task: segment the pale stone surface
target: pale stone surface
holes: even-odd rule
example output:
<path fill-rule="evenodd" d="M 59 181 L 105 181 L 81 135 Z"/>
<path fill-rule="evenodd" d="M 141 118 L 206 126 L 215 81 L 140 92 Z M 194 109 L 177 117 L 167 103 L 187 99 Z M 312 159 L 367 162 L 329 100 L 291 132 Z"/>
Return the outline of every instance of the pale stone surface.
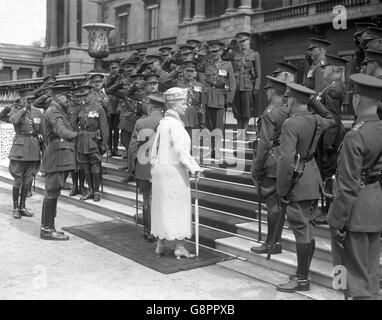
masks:
<path fill-rule="evenodd" d="M 74 236 L 67 242 L 48 242 L 38 239 L 42 196 L 37 194 L 28 200 L 27 205 L 36 214 L 34 218 L 16 220 L 11 217 L 11 208 L 10 192 L 3 189 L 10 188 L 10 184 L 0 183 L 0 202 L 4 205 L 0 207 L 0 254 L 0 268 L 2 272 L 0 284 L 0 299 L 130 299 L 134 300 L 161 299 L 169 300 L 174 299 L 196 300 L 203 299 L 253 300 L 260 299 L 276 300 L 289 299 L 309 299 L 301 295 L 278 293 L 273 285 L 259 281 L 235 271 L 217 265 L 169 275 L 164 275 L 140 265 L 130 260 Z M 60 202 L 58 210 L 57 227 L 71 226 L 108 221 L 104 216 Z"/>

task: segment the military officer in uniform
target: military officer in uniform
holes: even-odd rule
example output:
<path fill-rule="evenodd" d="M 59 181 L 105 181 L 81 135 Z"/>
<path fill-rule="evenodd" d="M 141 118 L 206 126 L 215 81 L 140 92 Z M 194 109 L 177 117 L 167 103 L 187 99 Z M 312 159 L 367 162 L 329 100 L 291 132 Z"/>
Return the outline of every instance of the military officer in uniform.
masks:
<path fill-rule="evenodd" d="M 236 93 L 236 82 L 233 70 L 231 64 L 222 60 L 221 56 L 224 45 L 221 41 L 212 41 L 208 43 L 214 59 L 212 63 L 207 64 L 205 68 L 206 95 L 206 122 L 207 128 L 211 131 L 217 129 L 224 130 L 224 116 L 226 108 L 232 105 L 235 93 Z"/>
<path fill-rule="evenodd" d="M 280 155 L 278 159 L 276 175 L 277 183 L 277 193 L 280 198 L 281 204 L 286 213 L 289 225 L 293 232 L 296 240 L 297 266 L 297 273 L 291 276 L 288 283 L 277 286 L 277 290 L 284 292 L 306 291 L 310 290 L 309 270 L 315 247 L 314 231 L 312 220 L 316 212 L 321 194 L 322 180 L 314 158 L 314 152 L 316 148 L 318 139 L 324 130 L 334 123 L 333 115 L 320 103 L 311 103 L 314 113 L 308 111 L 308 101 L 315 91 L 303 86 L 288 82 L 288 106 L 292 115 L 282 124 L 280 143 Z"/>
<path fill-rule="evenodd" d="M 257 110 L 251 110 L 257 101 L 260 89 L 261 73 L 260 57 L 259 53 L 250 48 L 250 34 L 245 32 L 239 32 L 236 36 L 240 44 L 241 50 L 234 55 L 232 63 L 234 74 L 235 72 L 237 86 L 236 89 L 235 98 L 233 102 L 233 114 L 238 123 L 238 129 L 242 129 L 244 134 L 247 134 L 249 120 L 253 114 L 257 118 Z"/>
<path fill-rule="evenodd" d="M 64 233 L 55 231 L 55 220 L 57 208 L 57 201 L 64 184 L 65 178 L 68 172 L 75 170 L 74 140 L 78 134 L 71 125 L 67 111 L 71 101 L 70 86 L 62 85 L 56 85 L 51 88 L 53 99 L 51 104 L 44 116 L 44 124 L 45 136 L 47 140 L 46 150 L 44 154 L 42 162 L 46 171 L 45 188 L 45 195 L 42 208 L 41 227 L 40 237 L 44 240 L 56 240 L 61 241 L 70 239 Z"/>
<path fill-rule="evenodd" d="M 93 87 L 92 91 L 90 95 L 89 99 L 93 99 L 97 101 L 103 108 L 106 114 L 108 114 L 110 109 L 110 100 L 107 94 L 105 93 L 104 88 L 104 75 L 96 73 L 97 74 L 91 74 L 88 81 L 89 85 Z"/>
<path fill-rule="evenodd" d="M 88 97 L 91 92 L 92 88 L 91 86 L 82 86 L 75 89 L 74 94 L 78 99 L 82 99 L 84 103 L 78 115 L 76 125 L 79 129 L 79 133 L 77 142 L 78 160 L 79 167 L 84 170 L 86 179 L 89 189 L 89 193 L 81 198 L 82 201 L 92 199 L 96 202 L 100 201 L 101 197 L 99 190 L 101 182 L 101 168 L 102 156 L 107 150 L 108 133 L 109 134 L 106 114 L 101 105 Z"/>
<path fill-rule="evenodd" d="M 160 97 L 149 94 L 148 98 L 149 102 L 148 107 L 148 116 L 137 120 L 133 132 L 129 149 L 129 171 L 135 176 L 139 189 L 143 196 L 143 225 L 144 229 L 143 234 L 144 239 L 150 242 L 155 242 L 155 237 L 151 235 L 151 178 L 150 148 L 151 146 L 149 141 L 153 138 L 160 121 L 163 117 L 162 113 L 164 109 L 164 99 Z"/>
<path fill-rule="evenodd" d="M 271 76 L 275 77 L 287 83 L 291 82 L 294 83 L 296 82 L 296 74 L 298 70 L 298 68 L 293 65 L 289 63 L 280 61 L 281 62 L 276 62 L 277 69 L 272 72 Z"/>
<path fill-rule="evenodd" d="M 341 57 L 329 54 L 327 54 L 325 63 L 321 68 L 323 69 L 324 89 L 318 94 L 317 98 L 333 116 L 335 120 L 335 123 L 325 130 L 322 136 L 320 137 L 315 155 L 316 161 L 322 177 L 325 182 L 330 183 L 332 177 L 336 172 L 337 166 L 338 150 L 345 134 L 345 129 L 342 123 L 341 116 L 341 109 L 346 93 L 346 87 L 343 81 L 347 60 Z M 315 220 L 316 225 L 326 223 L 326 216 L 332 199 L 327 198 L 321 209 L 323 215 Z"/>
<path fill-rule="evenodd" d="M 346 134 L 340 153 L 337 180 L 338 186 L 333 204 L 328 212 L 328 222 L 331 228 L 333 261 L 334 266 L 341 265 L 346 268 L 346 282 L 349 295 L 355 299 L 378 299 L 380 273 L 379 268 L 381 247 L 380 236 L 382 229 L 382 191 L 380 183 L 382 166 L 382 147 L 380 138 L 382 134 L 382 123 L 376 115 L 377 106 L 382 97 L 382 80 L 363 74 L 353 74 L 350 79 L 355 83 L 355 93 L 353 97 L 353 104 L 357 117 L 356 125 Z"/>
<path fill-rule="evenodd" d="M 318 93 L 324 88 L 323 81 L 323 75 L 322 70 L 320 66 L 324 65 L 326 60 L 325 56 L 326 54 L 327 48 L 331 43 L 327 41 L 322 39 L 313 38 L 309 38 L 311 43 L 307 50 L 312 60 L 312 64 L 310 69 L 305 77 L 304 82 L 304 86 L 314 90 Z"/>
<path fill-rule="evenodd" d="M 277 222 L 280 218 L 284 220 L 284 216 L 280 217 L 282 213 L 279 209 L 279 200 L 276 191 L 276 170 L 279 153 L 281 128 L 284 122 L 289 117 L 289 111 L 284 104 L 283 99 L 286 89 L 286 83 L 283 81 L 271 76 L 267 76 L 268 84 L 265 88 L 269 104 L 260 119 L 259 132 L 259 139 L 257 151 L 254 155 L 251 170 L 254 180 L 262 186 L 262 196 L 267 206 L 267 219 L 268 229 L 267 238 L 264 244 L 259 247 L 254 245 L 250 250 L 258 254 L 268 253 L 272 244 L 271 253 L 274 254 L 281 253 L 282 249 L 281 242 L 281 234 L 283 225 L 277 230 Z M 263 192 L 267 193 L 264 198 Z"/>
<path fill-rule="evenodd" d="M 43 79 L 43 83 L 40 87 L 33 91 L 35 98 L 34 105 L 36 108 L 40 108 L 45 110 L 49 107 L 51 102 L 52 102 L 52 96 L 50 91 L 50 87 L 55 84 L 56 80 L 56 77 L 52 76 L 48 76 Z"/>
<path fill-rule="evenodd" d="M 19 105 L 14 106 L 9 112 L 8 117 L 9 122 L 13 124 L 15 132 L 15 137 L 9 155 L 9 170 L 14 179 L 12 192 L 13 196 L 13 217 L 18 220 L 23 216 L 33 218 L 34 214 L 26 209 L 26 202 L 27 194 L 32 182 L 39 170 L 41 161 L 41 156 L 43 145 L 43 135 L 42 122 L 43 116 L 40 110 L 33 106 L 34 95 L 31 89 L 24 89 L 19 91 L 21 100 Z"/>
<path fill-rule="evenodd" d="M 176 87 L 184 88 L 188 88 L 188 107 L 184 115 L 180 116 L 191 139 L 192 139 L 192 129 L 200 129 L 205 123 L 205 98 L 202 84 L 196 80 L 197 75 L 196 68 L 196 63 L 192 61 L 187 61 L 183 63 L 183 75 L 182 80 L 178 80 Z"/>
<path fill-rule="evenodd" d="M 360 72 L 361 68 L 362 61 L 365 59 L 365 54 L 364 50 L 366 49 L 366 43 L 365 39 L 369 37 L 368 30 L 369 27 L 375 27 L 377 26 L 373 23 L 365 22 L 361 22 L 359 23 L 355 23 L 356 31 L 353 35 L 354 36 L 355 48 L 355 61 L 352 67 L 352 73 L 355 73 Z"/>
<path fill-rule="evenodd" d="M 112 156 L 119 157 L 122 155 L 118 152 L 118 148 L 120 137 L 120 132 L 118 127 L 119 123 L 120 115 L 118 112 L 118 107 L 120 102 L 118 98 L 110 94 L 111 87 L 116 85 L 121 81 L 122 75 L 118 60 L 110 61 L 110 67 L 111 73 L 107 78 L 105 84 L 105 90 L 110 99 L 110 105 L 109 112 L 107 115 L 108 119 L 109 135 L 108 148 L 109 146 L 109 156 L 114 157 Z"/>

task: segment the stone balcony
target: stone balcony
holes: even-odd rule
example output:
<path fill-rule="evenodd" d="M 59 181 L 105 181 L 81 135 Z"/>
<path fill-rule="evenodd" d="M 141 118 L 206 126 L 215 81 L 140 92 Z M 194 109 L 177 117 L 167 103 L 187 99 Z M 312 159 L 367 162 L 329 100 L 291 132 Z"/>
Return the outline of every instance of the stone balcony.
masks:
<path fill-rule="evenodd" d="M 332 13 L 334 6 L 341 5 L 346 7 L 348 20 L 352 20 L 369 17 L 382 14 L 382 0 L 326 0 L 324 1 L 308 1 L 302 4 L 269 10 L 265 10 L 249 12 L 235 12 L 215 18 L 199 21 L 184 22 L 178 26 L 178 42 L 182 43 L 191 38 L 196 38 L 203 41 L 220 38 L 221 39 L 228 39 L 233 37 L 239 31 L 249 32 L 255 34 L 259 34 L 308 26 L 331 23 L 336 15 Z"/>

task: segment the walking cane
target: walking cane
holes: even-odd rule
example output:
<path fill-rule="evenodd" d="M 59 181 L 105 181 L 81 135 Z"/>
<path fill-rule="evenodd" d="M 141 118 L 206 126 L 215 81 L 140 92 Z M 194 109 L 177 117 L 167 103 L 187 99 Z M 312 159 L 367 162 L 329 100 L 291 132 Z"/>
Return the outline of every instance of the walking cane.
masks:
<path fill-rule="evenodd" d="M 36 191 L 36 177 L 34 177 L 33 182 L 33 191 Z"/>
<path fill-rule="evenodd" d="M 259 181 L 257 185 L 258 187 L 258 241 L 261 242 L 262 240 L 262 234 L 261 217 L 261 209 L 262 211 L 261 204 L 261 185 Z"/>
<path fill-rule="evenodd" d="M 102 162 L 100 162 L 100 177 L 101 187 L 101 191 L 103 194 L 104 190 L 103 175 L 102 169 L 103 170 L 102 166 Z"/>
<path fill-rule="evenodd" d="M 196 253 L 197 258 L 199 255 L 199 212 L 198 193 L 198 181 L 196 178 L 195 183 L 195 191 L 196 195 L 195 202 L 195 235 Z"/>
<path fill-rule="evenodd" d="M 137 229 L 138 227 L 138 214 L 139 210 L 138 205 L 138 184 L 136 181 L 136 213 L 135 220 Z"/>

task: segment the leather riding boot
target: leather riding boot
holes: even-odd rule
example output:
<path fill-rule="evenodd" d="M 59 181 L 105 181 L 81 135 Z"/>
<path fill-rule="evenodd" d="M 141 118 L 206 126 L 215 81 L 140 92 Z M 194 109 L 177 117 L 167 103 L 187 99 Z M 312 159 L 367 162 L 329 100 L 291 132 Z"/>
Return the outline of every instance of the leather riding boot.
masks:
<path fill-rule="evenodd" d="M 101 182 L 101 177 L 99 171 L 98 173 L 94 173 L 92 174 L 94 190 L 94 198 L 93 196 L 94 202 L 99 202 L 101 199 L 101 195 L 99 191 Z"/>
<path fill-rule="evenodd" d="M 84 170 L 80 169 L 78 172 L 79 189 L 79 193 L 84 196 L 84 195 L 88 194 L 86 193 L 85 182 L 85 174 Z"/>
<path fill-rule="evenodd" d="M 311 262 L 314 254 L 315 248 L 315 239 L 313 239 L 310 243 L 310 253 L 308 267 L 308 271 L 310 268 Z"/>
<path fill-rule="evenodd" d="M 297 263 L 297 277 L 290 277 L 289 283 L 282 284 L 277 287 L 277 291 L 291 293 L 298 291 L 310 291 L 310 280 L 308 276 L 309 272 L 309 268 L 310 250 L 311 244 L 302 244 L 296 243 Z"/>
<path fill-rule="evenodd" d="M 13 202 L 13 209 L 12 214 L 13 218 L 17 219 L 21 219 L 21 216 L 19 212 L 19 198 L 20 188 L 14 186 L 12 190 Z"/>
<path fill-rule="evenodd" d="M 31 197 L 33 196 L 32 192 L 32 188 L 33 180 L 28 184 L 28 188 L 27 192 L 26 197 Z"/>
<path fill-rule="evenodd" d="M 74 196 L 80 193 L 79 191 L 78 184 L 78 173 L 76 172 L 71 172 L 72 186 L 71 192 L 70 192 L 69 196 Z"/>
<path fill-rule="evenodd" d="M 84 196 L 80 198 L 81 201 L 85 201 L 90 199 L 94 199 L 94 188 L 92 174 L 90 171 L 86 170 L 85 171 L 85 177 L 89 188 L 89 192 Z"/>
<path fill-rule="evenodd" d="M 57 204 L 58 198 L 45 198 L 44 200 L 42 218 L 43 220 L 40 233 L 40 238 L 44 240 L 63 241 L 69 240 L 69 237 L 62 232 L 57 232 L 55 229 L 54 222 L 57 208 Z"/>
<path fill-rule="evenodd" d="M 33 217 L 34 215 L 35 214 L 31 212 L 26 209 L 26 200 L 29 187 L 30 184 L 28 183 L 29 184 L 24 184 L 21 189 L 20 199 L 20 203 L 19 210 L 21 216 L 29 217 Z"/>

